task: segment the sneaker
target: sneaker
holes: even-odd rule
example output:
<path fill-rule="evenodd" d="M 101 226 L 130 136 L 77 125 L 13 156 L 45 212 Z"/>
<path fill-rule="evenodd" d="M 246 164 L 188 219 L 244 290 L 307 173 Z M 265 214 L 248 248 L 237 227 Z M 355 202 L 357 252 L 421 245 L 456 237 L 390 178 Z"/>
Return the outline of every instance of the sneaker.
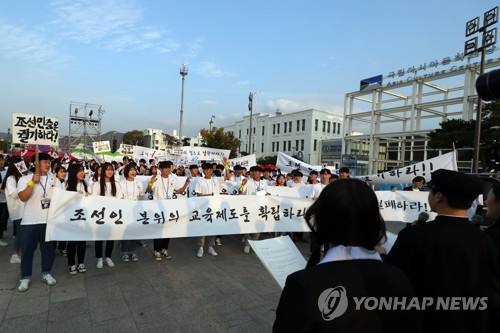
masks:
<path fill-rule="evenodd" d="M 161 253 L 164 258 L 168 260 L 171 260 L 172 258 L 168 253 L 168 252 L 165 248 Z"/>
<path fill-rule="evenodd" d="M 211 245 L 208 249 L 208 253 L 212 255 L 212 256 L 216 256 L 218 255 L 217 253 Z"/>
<path fill-rule="evenodd" d="M 215 241 L 215 245 L 220 246 L 222 245 L 221 240 L 220 238 L 216 238 Z"/>
<path fill-rule="evenodd" d="M 61 250 L 60 249 L 60 253 L 61 255 L 66 257 L 67 255 L 67 250 L 65 249 Z"/>
<path fill-rule="evenodd" d="M 80 273 L 84 273 L 86 272 L 86 268 L 84 264 L 82 263 L 81 265 L 80 263 L 77 267 L 78 272 Z"/>
<path fill-rule="evenodd" d="M 106 263 L 108 267 L 114 267 L 114 264 L 112 260 L 110 259 L 112 258 L 105 258 Z"/>
<path fill-rule="evenodd" d="M 10 259 L 10 263 L 13 264 L 20 264 L 21 262 L 21 257 L 17 254 L 12 254 L 12 255 Z"/>
<path fill-rule="evenodd" d="M 52 286 L 56 284 L 56 279 L 49 273 L 45 273 L 47 274 L 42 275 L 42 280 L 46 282 L 48 284 L 46 285 Z"/>
<path fill-rule="evenodd" d="M 70 275 L 74 275 L 77 274 L 78 270 L 77 272 L 77 268 L 76 265 L 73 265 L 69 267 L 69 273 Z"/>
<path fill-rule="evenodd" d="M 122 261 L 127 262 L 131 261 L 130 260 L 130 257 L 128 253 L 123 253 L 122 257 Z M 109 266 L 112 267 L 114 266 Z"/>
<path fill-rule="evenodd" d="M 250 253 L 250 245 L 245 245 L 244 249 L 244 253 L 248 253 L 246 254 Z"/>
<path fill-rule="evenodd" d="M 162 260 L 162 256 L 160 252 L 155 251 L 154 255 L 154 259 L 157 261 L 161 261 Z"/>
<path fill-rule="evenodd" d="M 20 282 L 18 289 L 18 291 L 23 292 L 29 289 L 29 287 L 30 279 L 21 279 Z"/>
<path fill-rule="evenodd" d="M 4 247 L 10 245 L 2 239 L 0 239 L 0 246 Z"/>
<path fill-rule="evenodd" d="M 204 253 L 203 247 L 200 247 L 197 253 L 197 255 L 199 258 L 203 257 L 203 253 Z"/>
<path fill-rule="evenodd" d="M 139 259 L 138 255 L 134 252 L 133 252 L 131 257 L 132 261 L 136 262 L 136 261 L 140 260 Z"/>
<path fill-rule="evenodd" d="M 137 244 L 143 247 L 148 247 L 148 244 L 143 241 L 138 241 L 138 243 Z"/>
<path fill-rule="evenodd" d="M 101 269 L 103 268 L 103 260 L 102 258 L 98 258 L 97 261 L 96 268 Z"/>

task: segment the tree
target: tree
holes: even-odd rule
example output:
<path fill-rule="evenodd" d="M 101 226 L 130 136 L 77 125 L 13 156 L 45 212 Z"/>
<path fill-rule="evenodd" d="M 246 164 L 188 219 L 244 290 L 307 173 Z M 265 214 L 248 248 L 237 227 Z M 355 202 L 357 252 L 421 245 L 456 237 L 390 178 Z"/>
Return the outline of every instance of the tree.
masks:
<path fill-rule="evenodd" d="M 483 170 L 494 168 L 499 169 L 495 165 L 500 156 L 500 101 L 493 102 L 484 104 L 483 109 L 480 143 L 480 158 Z M 440 128 L 429 133 L 429 147 L 436 149 L 452 149 L 454 145 L 456 148 L 474 148 L 475 120 L 450 119 L 440 123 Z M 473 151 L 471 150 L 460 152 L 462 159 L 472 159 Z"/>
<path fill-rule="evenodd" d="M 182 146 L 190 146 L 190 142 L 191 138 L 189 137 L 184 137 L 182 140 Z"/>
<path fill-rule="evenodd" d="M 271 164 L 276 165 L 277 161 L 277 156 L 264 156 L 266 157 L 261 157 L 257 159 L 257 164 L 265 165 L 267 164 Z"/>
<path fill-rule="evenodd" d="M 172 147 L 176 146 L 175 147 L 179 146 L 180 142 L 178 138 L 167 133 L 163 133 L 165 141 L 166 141 L 167 145 L 168 146 Z"/>
<path fill-rule="evenodd" d="M 126 132 L 123 136 L 123 140 L 122 140 L 124 144 L 135 145 L 140 146 L 144 146 L 144 136 L 142 131 L 138 130 L 131 130 L 133 131 Z"/>
<path fill-rule="evenodd" d="M 240 140 L 234 137 L 234 135 L 230 132 L 224 132 L 224 128 L 212 127 L 211 131 L 203 128 L 200 132 L 203 142 L 202 146 L 220 149 L 227 149 L 231 150 L 229 158 L 233 158 L 237 157 L 237 151 L 240 145 Z"/>

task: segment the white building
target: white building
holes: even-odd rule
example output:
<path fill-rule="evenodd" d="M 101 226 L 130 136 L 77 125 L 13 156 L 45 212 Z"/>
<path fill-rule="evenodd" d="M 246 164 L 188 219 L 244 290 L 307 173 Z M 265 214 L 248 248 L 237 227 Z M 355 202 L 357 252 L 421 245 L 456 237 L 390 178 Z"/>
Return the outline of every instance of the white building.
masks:
<path fill-rule="evenodd" d="M 147 129 L 143 131 L 144 141 L 144 145 L 147 147 L 159 150 L 164 150 L 168 147 L 168 143 L 165 139 L 165 136 L 163 131 L 159 129 Z M 190 138 L 189 145 L 190 146 L 194 147 L 202 145 L 202 138 L 200 133 L 198 133 L 197 136 Z M 172 136 L 178 139 L 177 131 L 173 130 Z"/>
<path fill-rule="evenodd" d="M 321 141 L 342 138 L 343 128 L 343 115 L 312 109 L 291 113 L 277 112 L 273 115 L 262 113 L 252 115 L 252 134 L 249 136 L 250 126 L 250 115 L 246 116 L 241 120 L 230 126 L 224 126 L 225 132 L 232 132 L 241 142 L 238 152 L 240 156 L 246 153 L 250 154 L 255 153 L 256 157 L 276 156 L 279 151 L 291 156 L 295 155 L 307 163 L 314 165 L 321 164 Z M 248 146 L 251 141 L 251 150 Z"/>

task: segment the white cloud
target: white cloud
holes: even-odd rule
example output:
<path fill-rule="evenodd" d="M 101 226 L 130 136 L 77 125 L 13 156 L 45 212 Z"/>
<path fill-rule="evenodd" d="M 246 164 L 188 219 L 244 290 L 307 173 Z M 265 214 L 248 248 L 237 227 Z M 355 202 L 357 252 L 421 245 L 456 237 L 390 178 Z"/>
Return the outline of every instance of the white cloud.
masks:
<path fill-rule="evenodd" d="M 245 81 L 239 81 L 235 83 L 235 86 L 238 87 L 244 87 L 249 85 L 251 83 L 247 80 L 243 80 Z"/>
<path fill-rule="evenodd" d="M 268 100 L 262 106 L 262 110 L 259 110 L 259 105 L 257 105 L 257 112 L 275 113 L 278 110 L 284 112 L 294 112 L 311 109 L 315 109 L 323 111 L 328 111 L 343 114 L 343 106 L 335 103 L 333 96 L 329 95 L 299 95 L 289 99 L 284 99 Z"/>
<path fill-rule="evenodd" d="M 226 72 L 221 69 L 216 63 L 208 61 L 204 61 L 199 63 L 198 62 L 197 71 L 201 76 L 208 77 L 218 77 L 216 78 L 224 77 L 232 75 L 230 72 Z"/>
<path fill-rule="evenodd" d="M 51 2 L 56 18 L 51 24 L 62 36 L 76 40 L 82 43 L 96 43 L 114 51 L 124 51 L 130 49 L 135 49 L 139 50 L 150 49 L 160 53 L 168 53 L 180 49 L 180 43 L 170 36 L 170 32 L 166 29 L 142 24 L 144 17 L 144 10 L 138 2 L 131 0 L 113 0 L 99 1 L 81 0 L 77 1 L 61 0 L 56 0 Z"/>
<path fill-rule="evenodd" d="M 29 31 L 17 26 L 6 24 L 0 24 L 0 51 L 8 58 L 13 58 L 22 59 L 27 62 L 40 64 L 41 63 L 48 65 L 57 65 L 64 64 L 70 57 L 61 54 L 56 50 L 56 45 L 42 35 L 33 31 Z"/>
<path fill-rule="evenodd" d="M 206 107 L 213 106 L 218 104 L 218 102 L 211 100 L 206 100 L 202 101 L 196 104 L 199 106 Z"/>

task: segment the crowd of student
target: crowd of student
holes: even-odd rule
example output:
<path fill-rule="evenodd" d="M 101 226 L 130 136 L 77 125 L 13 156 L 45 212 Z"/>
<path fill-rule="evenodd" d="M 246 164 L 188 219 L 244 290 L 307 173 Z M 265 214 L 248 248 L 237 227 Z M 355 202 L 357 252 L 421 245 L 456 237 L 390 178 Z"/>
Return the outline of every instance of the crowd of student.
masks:
<path fill-rule="evenodd" d="M 2 239 L 9 215 L 13 225 L 14 244 L 10 263 L 21 264 L 19 291 L 27 291 L 32 276 L 33 256 L 36 249 L 40 248 L 42 260 L 42 278 L 49 286 L 57 283 L 51 273 L 56 248 L 67 257 L 69 274 L 86 273 L 85 258 L 87 245 L 85 241 L 45 242 L 45 236 L 50 200 L 54 188 L 77 192 L 82 196 L 107 196 L 129 200 L 171 200 L 175 193 L 183 193 L 190 184 L 196 196 L 216 196 L 220 194 L 222 185 L 227 180 L 238 184 L 238 195 L 267 195 L 269 186 L 283 186 L 294 187 L 300 185 L 312 186 L 316 197 L 330 181 L 332 175 L 329 169 L 323 169 L 318 180 L 318 172 L 312 171 L 305 183 L 302 172 L 296 170 L 289 174 L 281 174 L 277 170 L 263 169 L 259 166 L 253 166 L 249 169 L 236 164 L 231 171 L 225 158 L 223 164 L 211 163 L 204 163 L 200 166 L 196 165 L 175 165 L 170 161 L 157 162 L 152 159 L 147 163 L 143 158 L 136 162 L 125 157 L 122 162 L 99 163 L 94 160 L 86 161 L 52 159 L 48 154 L 39 153 L 38 171 L 35 170 L 34 159 L 29 171 L 22 174 L 15 165 L 21 161 L 19 157 L 0 158 L 1 207 L 0 246 L 9 245 Z M 105 265 L 112 267 L 116 264 L 112 260 L 115 240 L 94 241 L 94 250 L 96 261 L 96 268 L 101 269 Z M 221 235 L 209 235 L 199 237 L 196 255 L 201 258 L 205 252 L 217 257 L 215 245 L 222 246 Z M 122 252 L 121 260 L 125 262 L 139 260 L 136 248 L 138 244 L 147 245 L 143 241 L 129 240 L 121 240 L 119 244 Z M 168 251 L 170 238 L 153 239 L 154 260 L 173 259 Z M 260 234 L 243 235 L 244 253 L 250 253 L 249 239 L 257 240 Z M 150 177 L 146 187 L 135 178 L 139 175 Z M 178 185 L 177 177 L 185 177 L 186 180 L 182 187 Z M 302 240 L 302 233 L 293 233 L 294 240 Z"/>

